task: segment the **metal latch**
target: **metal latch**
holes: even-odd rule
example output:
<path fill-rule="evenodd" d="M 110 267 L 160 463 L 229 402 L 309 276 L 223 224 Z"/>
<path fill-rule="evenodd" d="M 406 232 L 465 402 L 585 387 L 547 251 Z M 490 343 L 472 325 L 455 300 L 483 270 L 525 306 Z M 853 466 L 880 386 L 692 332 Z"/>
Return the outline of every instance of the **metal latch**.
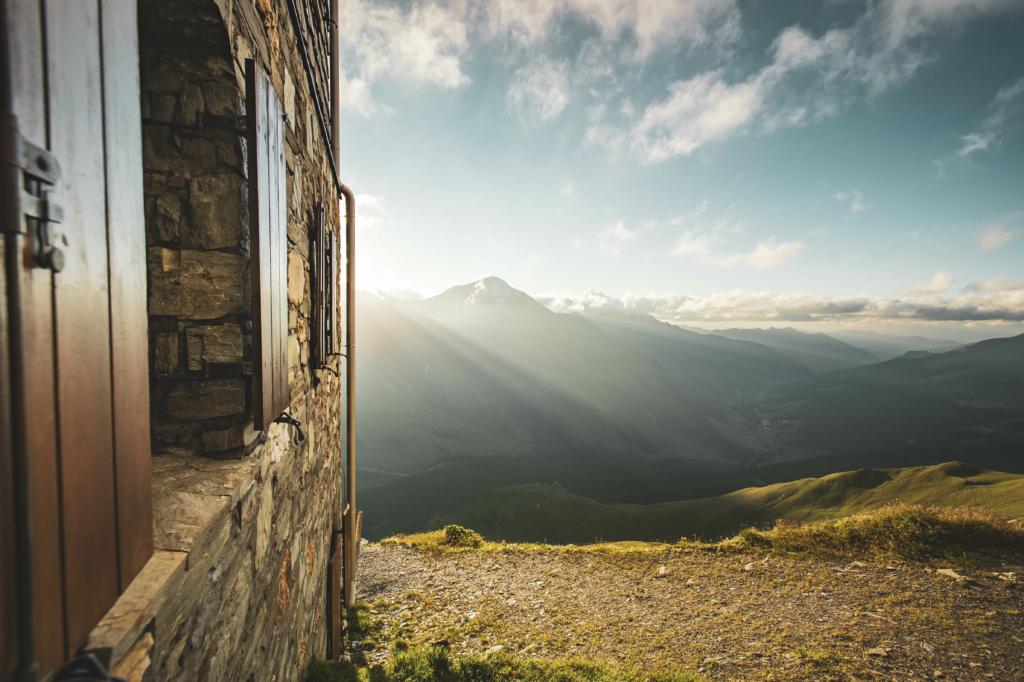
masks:
<path fill-rule="evenodd" d="M 64 254 L 57 245 L 57 237 L 53 226 L 62 222 L 64 218 L 63 208 L 55 200 L 54 188 L 61 175 L 61 168 L 57 159 L 49 151 L 30 142 L 16 133 L 16 158 L 22 171 L 22 185 L 19 189 L 20 217 L 20 232 L 29 235 L 32 240 L 34 257 L 38 266 L 59 272 L 64 268 Z"/>

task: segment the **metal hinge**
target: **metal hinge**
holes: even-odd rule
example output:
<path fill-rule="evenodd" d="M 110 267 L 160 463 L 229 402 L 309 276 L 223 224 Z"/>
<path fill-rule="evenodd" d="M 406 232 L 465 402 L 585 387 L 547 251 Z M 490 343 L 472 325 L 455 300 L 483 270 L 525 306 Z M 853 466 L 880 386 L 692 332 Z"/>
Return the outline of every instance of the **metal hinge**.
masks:
<path fill-rule="evenodd" d="M 61 175 L 61 166 L 56 157 L 47 150 L 32 143 L 15 130 L 12 136 L 12 156 L 10 160 L 20 170 L 16 195 L 18 219 L 12 227 L 16 233 L 27 234 L 32 240 L 34 258 L 38 266 L 60 272 L 64 266 L 64 254 L 56 245 L 57 237 L 52 226 L 63 222 L 64 212 L 62 206 L 56 202 L 54 188 Z"/>

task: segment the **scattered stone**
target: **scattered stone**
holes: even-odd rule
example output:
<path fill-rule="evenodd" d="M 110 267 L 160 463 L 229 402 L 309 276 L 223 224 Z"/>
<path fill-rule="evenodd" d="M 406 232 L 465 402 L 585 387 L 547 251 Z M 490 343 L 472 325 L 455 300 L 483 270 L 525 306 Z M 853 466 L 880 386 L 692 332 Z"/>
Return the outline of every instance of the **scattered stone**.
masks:
<path fill-rule="evenodd" d="M 751 561 L 751 563 L 747 563 L 744 567 L 743 570 L 749 572 L 754 570 L 754 565 Z"/>
<path fill-rule="evenodd" d="M 921 643 L 922 648 L 924 648 L 929 654 L 934 655 L 935 651 L 934 647 L 927 643 Z"/>
<path fill-rule="evenodd" d="M 685 584 L 687 585 L 691 585 L 696 584 L 696 581 L 692 578 L 688 578 Z"/>
<path fill-rule="evenodd" d="M 936 573 L 947 576 L 956 580 L 959 582 L 967 582 L 968 578 L 957 573 L 952 569 L 938 569 Z"/>
<path fill-rule="evenodd" d="M 496 645 L 491 647 L 485 651 L 485 655 L 492 655 L 502 651 L 504 647 L 501 645 Z"/>
<path fill-rule="evenodd" d="M 863 562 L 859 561 L 854 561 L 849 564 L 848 569 L 859 568 L 866 568 L 867 564 Z"/>
<path fill-rule="evenodd" d="M 945 674 L 940 670 L 935 670 L 933 673 L 933 677 L 936 679 L 941 679 L 945 678 Z"/>
<path fill-rule="evenodd" d="M 895 625 L 894 621 L 890 619 L 874 613 L 868 612 L 863 612 L 863 615 Z"/>
<path fill-rule="evenodd" d="M 866 652 L 868 656 L 881 657 L 887 657 L 889 652 L 885 649 L 880 647 L 876 647 L 871 649 Z"/>
<path fill-rule="evenodd" d="M 666 577 L 668 574 L 668 569 L 663 565 L 659 567 L 658 572 L 656 577 L 661 578 Z"/>

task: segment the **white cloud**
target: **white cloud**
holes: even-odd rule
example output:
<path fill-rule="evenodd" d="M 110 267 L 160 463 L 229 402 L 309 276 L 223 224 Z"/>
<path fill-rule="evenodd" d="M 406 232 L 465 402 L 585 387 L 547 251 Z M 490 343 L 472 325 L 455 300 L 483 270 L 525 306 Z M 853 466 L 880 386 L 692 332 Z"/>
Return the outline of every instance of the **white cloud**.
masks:
<path fill-rule="evenodd" d="M 595 291 L 588 291 L 581 295 L 535 296 L 537 300 L 557 312 L 614 311 L 653 315 L 661 320 L 679 323 L 692 322 L 762 322 L 767 323 L 805 321 L 918 321 L 1017 322 L 1024 321 L 1024 285 L 1013 283 L 1016 287 L 978 293 L 965 293 L 946 298 L 932 297 L 925 303 L 873 296 L 830 297 L 803 293 L 750 292 L 740 289 L 703 296 L 691 296 L 680 294 L 611 296 Z"/>
<path fill-rule="evenodd" d="M 530 125 L 536 125 L 550 121 L 559 115 L 569 103 L 569 87 L 566 62 L 552 62 L 545 60 L 540 60 L 518 70 L 515 74 L 506 93 L 506 101 L 510 111 L 515 110 L 524 122 Z"/>
<path fill-rule="evenodd" d="M 863 200 L 863 196 L 861 192 L 857 190 L 849 192 L 837 191 L 833 194 L 833 198 L 840 201 L 850 201 L 850 210 L 856 213 L 871 208 Z"/>
<path fill-rule="evenodd" d="M 709 256 L 712 249 L 710 236 L 703 234 L 695 234 L 687 229 L 679 239 L 668 255 L 676 257 L 686 255 L 690 255 L 703 258 Z"/>
<path fill-rule="evenodd" d="M 769 49 L 770 63 L 742 80 L 730 80 L 724 70 L 708 71 L 669 85 L 666 98 L 650 103 L 642 116 L 631 124 L 631 147 L 640 161 L 648 164 L 691 153 L 702 146 L 745 134 L 755 128 L 768 132 L 834 115 L 861 90 L 871 97 L 905 83 L 934 58 L 932 45 L 936 36 L 982 14 L 1013 6 L 1012 0 L 885 0 L 872 4 L 849 26 L 832 28 L 816 38 L 797 25 L 782 30 Z M 1017 105 L 1018 90 L 1010 88 L 1001 99 L 1007 111 Z M 798 74 L 811 74 L 796 86 L 790 87 Z"/>
<path fill-rule="evenodd" d="M 989 107 L 989 114 L 984 120 L 979 130 L 962 136 L 963 143 L 957 154 L 964 157 L 976 151 L 986 151 L 994 144 L 998 144 L 1006 123 L 1024 112 L 1024 76 L 998 90 Z"/>
<path fill-rule="evenodd" d="M 793 258 L 805 246 L 799 240 L 775 245 L 774 239 L 759 243 L 750 253 L 723 253 L 723 248 L 728 239 L 743 232 L 744 224 L 731 216 L 710 218 L 706 215 L 710 204 L 705 200 L 694 211 L 673 218 L 667 224 L 681 226 L 686 228 L 669 253 L 671 257 L 693 256 L 698 264 L 725 268 L 734 267 L 766 268 L 781 265 Z"/>
<path fill-rule="evenodd" d="M 564 186 L 559 190 L 564 194 L 568 195 L 572 194 L 573 186 L 574 183 L 571 181 Z"/>
<path fill-rule="evenodd" d="M 992 250 L 997 248 L 1003 244 L 1016 238 L 1016 231 L 1008 230 L 996 227 L 984 232 L 979 239 L 980 248 L 984 250 Z"/>
<path fill-rule="evenodd" d="M 994 131 L 986 131 L 978 133 L 972 133 L 962 137 L 963 145 L 957 153 L 962 157 L 967 155 L 974 151 L 987 150 L 996 137 Z"/>
<path fill-rule="evenodd" d="M 1004 275 L 1001 274 L 996 277 L 967 285 L 964 289 L 965 291 L 986 292 L 1024 292 L 1024 282 L 1009 280 L 1005 279 Z"/>
<path fill-rule="evenodd" d="M 982 226 L 979 238 L 979 245 L 982 250 L 993 250 L 1018 237 L 1018 230 L 1010 228 L 1024 218 L 1024 210 L 1018 210 L 995 221 Z"/>
<path fill-rule="evenodd" d="M 802 242 L 798 241 L 786 242 L 776 245 L 770 242 L 760 242 L 752 252 L 710 258 L 711 263 L 720 267 L 734 267 L 767 268 L 780 266 L 791 260 L 804 246 Z"/>
<path fill-rule="evenodd" d="M 955 280 L 949 272 L 945 271 L 937 271 L 930 281 L 926 282 L 921 282 L 914 287 L 903 291 L 904 295 L 917 296 L 932 296 L 941 294 L 947 291 Z"/>
<path fill-rule="evenodd" d="M 624 222 L 620 220 L 611 224 L 603 230 L 597 234 L 600 250 L 609 255 L 618 255 L 621 251 L 620 245 L 625 242 L 635 239 L 638 235 L 639 231 L 632 231 L 626 228 Z"/>
<path fill-rule="evenodd" d="M 689 80 L 676 82 L 670 86 L 668 99 L 649 105 L 640 120 L 631 129 L 633 149 L 644 163 L 653 163 L 678 155 L 688 155 L 706 143 L 725 139 L 741 132 L 763 106 L 764 86 L 762 79 L 758 78 L 734 85 L 725 83 L 719 71 L 699 75 Z"/>
<path fill-rule="evenodd" d="M 341 42 L 345 52 L 342 56 L 342 106 L 367 116 L 374 111 L 370 87 L 374 81 L 384 77 L 389 77 L 415 86 L 425 84 L 449 89 L 463 86 L 471 82 L 462 69 L 462 57 L 470 47 L 464 8 L 455 3 L 447 7 L 436 4 L 417 4 L 406 10 L 359 0 L 341 0 Z"/>
<path fill-rule="evenodd" d="M 491 35 L 506 38 L 516 45 L 526 48 L 560 36 L 563 23 L 580 21 L 597 29 L 604 41 L 615 43 L 625 38 L 631 46 L 629 58 L 642 61 L 659 47 L 704 44 L 715 41 L 734 41 L 739 35 L 739 12 L 734 0 L 676 0 L 669 2 L 636 2 L 632 0 L 492 0 L 481 4 Z"/>

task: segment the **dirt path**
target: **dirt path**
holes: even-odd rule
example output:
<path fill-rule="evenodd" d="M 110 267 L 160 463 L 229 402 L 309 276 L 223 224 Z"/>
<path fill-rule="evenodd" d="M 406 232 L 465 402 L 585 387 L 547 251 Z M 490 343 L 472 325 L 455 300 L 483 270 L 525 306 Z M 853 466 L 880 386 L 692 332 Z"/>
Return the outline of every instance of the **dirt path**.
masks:
<path fill-rule="evenodd" d="M 370 661 L 382 662 L 398 637 L 413 645 L 446 640 L 454 653 L 481 653 L 498 646 L 511 653 L 548 658 L 583 657 L 659 669 L 681 666 L 716 680 L 1023 680 L 1024 670 L 1024 592 L 1003 573 L 1020 568 L 999 563 L 959 570 L 972 580 L 958 580 L 915 563 L 898 564 L 802 560 L 751 554 L 721 555 L 700 550 L 572 551 L 556 550 L 522 551 L 510 545 L 505 551 L 473 551 L 436 557 L 405 546 L 365 547 L 359 574 L 360 599 L 377 603 L 372 611 L 384 628 Z"/>

